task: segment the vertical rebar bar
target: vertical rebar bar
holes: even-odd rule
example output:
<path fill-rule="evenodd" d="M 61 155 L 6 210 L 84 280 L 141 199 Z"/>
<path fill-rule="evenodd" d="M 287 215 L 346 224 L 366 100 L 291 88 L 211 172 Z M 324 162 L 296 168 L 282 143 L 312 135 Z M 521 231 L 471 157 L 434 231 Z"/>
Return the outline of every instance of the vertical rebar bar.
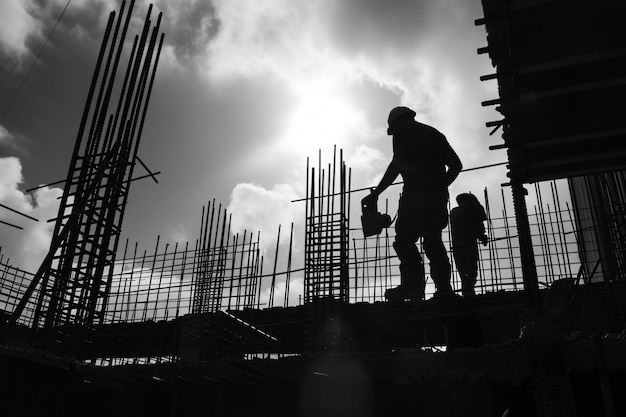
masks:
<path fill-rule="evenodd" d="M 280 240 L 281 226 L 279 224 L 277 235 L 276 246 L 274 260 L 273 270 L 271 282 L 270 286 L 270 290 L 268 306 L 269 308 L 273 307 L 274 303 L 274 296 L 276 281 L 276 277 L 278 258 Z"/>
<path fill-rule="evenodd" d="M 286 309 L 289 305 L 289 301 L 290 283 L 292 263 L 293 240 L 294 224 L 295 223 L 291 222 L 290 236 L 289 241 L 289 245 L 287 259 L 287 267 L 285 281 L 284 303 L 283 305 Z"/>

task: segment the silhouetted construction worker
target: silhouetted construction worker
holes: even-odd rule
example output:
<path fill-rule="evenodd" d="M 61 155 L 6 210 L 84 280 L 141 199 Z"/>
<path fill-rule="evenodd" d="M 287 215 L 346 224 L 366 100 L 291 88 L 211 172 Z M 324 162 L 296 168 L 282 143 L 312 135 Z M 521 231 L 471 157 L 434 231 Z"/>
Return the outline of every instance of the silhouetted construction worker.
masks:
<path fill-rule="evenodd" d="M 483 222 L 486 220 L 485 210 L 478 200 L 473 194 L 467 193 L 461 193 L 456 198 L 458 207 L 453 208 L 450 213 L 450 225 L 452 237 L 452 246 L 453 254 L 462 283 L 462 292 L 463 296 L 472 296 L 476 294 L 474 289 L 478 273 L 478 249 L 477 240 L 480 240 L 483 245 L 487 245 L 488 240 Z"/>
<path fill-rule="evenodd" d="M 426 280 L 423 261 L 415 243 L 422 237 L 424 251 L 430 262 L 430 271 L 438 294 L 451 294 L 450 277 L 450 262 L 440 234 L 448 222 L 447 204 L 448 200 L 448 186 L 456 179 L 462 168 L 462 163 L 444 135 L 434 128 L 414 120 L 416 113 L 407 107 L 397 107 L 391 110 L 388 119 L 388 134 L 393 136 L 393 158 L 377 187 L 361 203 L 369 205 L 401 175 L 404 183 L 395 226 L 396 236 L 393 246 L 400 261 L 401 284 L 397 287 L 387 290 L 385 294 L 386 299 L 391 302 L 400 302 L 404 300 L 418 301 L 424 298 Z"/>

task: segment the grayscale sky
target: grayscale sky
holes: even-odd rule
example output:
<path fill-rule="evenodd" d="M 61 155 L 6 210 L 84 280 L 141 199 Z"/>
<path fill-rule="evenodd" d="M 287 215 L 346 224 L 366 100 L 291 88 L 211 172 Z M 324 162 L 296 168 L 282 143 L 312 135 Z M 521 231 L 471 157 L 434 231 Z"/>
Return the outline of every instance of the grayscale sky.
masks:
<path fill-rule="evenodd" d="M 467 168 L 507 161 L 505 151 L 488 151 L 489 146 L 502 142 L 499 133 L 490 137 L 486 122 L 500 118 L 492 107 L 483 108 L 480 102 L 498 97 L 496 81 L 481 82 L 478 76 L 494 72 L 489 58 L 476 52 L 487 43 L 484 26 L 475 26 L 474 20 L 483 16 L 480 0 L 213 0 L 156 0 L 153 6 L 162 13 L 165 42 L 138 155 L 154 171 L 161 171 L 158 184 L 148 179 L 132 183 L 122 236 L 149 250 L 160 234 L 162 242 L 194 242 L 198 236 L 202 206 L 214 199 L 232 213 L 234 231 L 261 230 L 263 247 L 270 252 L 279 224 L 296 223 L 296 236 L 302 236 L 303 204 L 290 202 L 305 195 L 306 157 L 316 160 L 320 148 L 327 164 L 334 145 L 343 150 L 347 165 L 352 168 L 352 189 L 376 185 L 391 157 L 391 139 L 385 134 L 388 111 L 396 105 L 407 105 L 416 111 L 418 120 L 434 126 L 446 135 Z M 0 246 L 13 265 L 35 272 L 48 248 L 52 224 L 45 221 L 56 216 L 60 184 L 25 194 L 28 188 L 65 179 L 108 13 L 119 8 L 118 0 L 73 0 L 41 55 L 40 51 L 68 0 L 1 0 L 0 11 L 0 203 L 39 219 L 38 223 L 0 207 L 0 220 L 24 227 L 23 231 L 0 223 Z M 463 173 L 451 187 L 451 195 L 469 191 L 481 195 L 485 186 L 498 195 L 501 183 L 507 182 L 504 166 Z M 134 35 L 143 21 L 148 1 L 136 0 Z M 394 200 L 399 188 L 382 195 Z M 355 202 L 366 194 L 354 193 Z"/>

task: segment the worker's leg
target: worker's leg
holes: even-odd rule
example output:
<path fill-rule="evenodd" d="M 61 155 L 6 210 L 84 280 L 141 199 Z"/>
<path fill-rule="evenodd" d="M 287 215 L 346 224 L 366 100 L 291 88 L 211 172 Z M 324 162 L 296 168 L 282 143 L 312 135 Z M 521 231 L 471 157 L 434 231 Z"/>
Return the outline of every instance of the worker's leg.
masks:
<path fill-rule="evenodd" d="M 430 262 L 430 268 L 431 276 L 435 284 L 437 295 L 452 294 L 452 289 L 450 284 L 451 268 L 447 252 L 442 240 L 441 231 L 437 233 L 429 233 L 424 236 L 423 243 L 424 251 Z"/>
<path fill-rule="evenodd" d="M 445 193 L 433 194 L 428 207 L 426 218 L 423 241 L 423 248 L 425 253 L 429 260 L 430 270 L 431 276 L 436 287 L 436 295 L 443 295 L 452 294 L 452 289 L 450 284 L 451 272 L 451 267 L 449 258 L 445 247 L 442 240 L 442 232 L 448 223 L 447 198 L 447 192 Z"/>
<path fill-rule="evenodd" d="M 464 273 L 462 276 L 462 292 L 463 296 L 471 296 L 475 295 L 475 290 L 474 288 L 477 280 L 478 272 L 478 249 L 477 244 L 474 242 L 465 248 L 464 261 Z"/>
<path fill-rule="evenodd" d="M 402 236 L 398 239 L 397 235 L 393 246 L 400 262 L 400 266 L 401 286 L 405 288 L 407 292 L 411 294 L 411 298 L 416 298 L 423 299 L 424 295 L 425 279 L 424 267 L 421 255 L 418 250 L 417 246 L 415 242 Z"/>
<path fill-rule="evenodd" d="M 401 201 L 401 203 L 395 225 L 396 235 L 393 246 L 400 263 L 399 267 L 401 279 L 400 286 L 389 290 L 384 294 L 389 301 L 398 302 L 408 299 L 418 301 L 424 298 L 425 277 L 423 261 L 417 247 L 416 242 L 419 238 L 419 217 L 416 215 L 414 206 Z"/>
<path fill-rule="evenodd" d="M 453 254 L 457 270 L 461 279 L 463 295 L 473 295 L 473 289 L 474 281 L 472 281 L 472 266 L 471 243 L 463 241 L 459 242 L 456 242 L 453 248 Z"/>

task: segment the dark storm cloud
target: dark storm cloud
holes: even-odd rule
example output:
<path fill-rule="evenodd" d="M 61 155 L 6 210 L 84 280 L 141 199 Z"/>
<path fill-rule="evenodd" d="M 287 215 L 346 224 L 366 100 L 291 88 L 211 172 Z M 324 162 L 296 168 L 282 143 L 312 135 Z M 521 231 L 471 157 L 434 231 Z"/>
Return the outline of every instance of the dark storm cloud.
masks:
<path fill-rule="evenodd" d="M 412 50 L 421 42 L 435 31 L 442 28 L 435 26 L 441 24 L 435 18 L 439 2 L 398 0 L 389 1 L 367 0 L 349 0 L 337 2 L 330 26 L 337 42 L 348 52 L 376 51 L 389 50 L 393 51 Z"/>
<path fill-rule="evenodd" d="M 469 61 L 476 61 L 476 37 L 484 36 L 473 26 L 473 21 L 482 15 L 480 1 L 403 0 L 382 1 L 370 0 L 347 0 L 337 2 L 329 21 L 329 29 L 337 46 L 344 53 L 350 56 L 365 56 L 392 65 L 399 61 L 409 66 L 411 61 L 424 61 L 437 65 L 458 68 L 466 66 Z"/>
<path fill-rule="evenodd" d="M 36 55 L 45 39 L 49 35 L 60 16 L 64 14 L 54 33 L 62 32 L 71 33 L 87 43 L 101 40 L 108 16 L 113 11 L 118 14 L 122 2 L 118 0 L 98 0 L 70 3 L 65 12 L 66 1 L 34 0 L 33 6 L 27 9 L 28 13 L 37 24 L 37 28 L 28 36 L 27 45 L 32 54 Z M 163 12 L 162 30 L 166 33 L 166 43 L 171 47 L 177 59 L 183 63 L 188 63 L 202 53 L 219 28 L 219 24 L 213 3 L 205 0 L 183 1 L 162 0 L 154 4 L 152 19 L 156 19 L 157 12 Z M 147 12 L 148 2 L 135 2 L 130 33 L 139 33 Z M 53 35 L 47 47 L 54 48 L 57 43 Z M 129 3 L 127 2 L 124 14 L 128 13 Z"/>
<path fill-rule="evenodd" d="M 33 56 L 28 57 L 22 71 L 16 72 L 0 69 L 0 87 L 5 94 L 0 94 L 0 106 L 3 118 L 0 122 L 8 129 L 15 139 L 14 151 L 20 150 L 18 154 L 22 160 L 27 179 L 26 187 L 59 180 L 66 174 L 66 165 L 71 155 L 71 146 L 76 137 L 77 127 L 85 101 L 90 78 L 92 74 L 98 51 L 95 41 L 86 36 L 78 37 L 68 31 L 60 29 L 55 32 L 54 37 L 36 63 Z M 40 44 L 33 49 L 42 48 Z"/>
<path fill-rule="evenodd" d="M 216 16 L 216 11 L 212 2 L 204 0 L 185 2 L 159 1 L 158 7 L 163 11 L 164 15 L 168 17 L 164 23 L 164 29 L 166 36 L 168 45 L 172 46 L 176 58 L 182 63 L 186 63 L 196 58 L 204 53 L 208 43 L 217 33 L 219 29 L 219 21 Z"/>
<path fill-rule="evenodd" d="M 70 4 L 67 8 L 55 31 L 70 31 L 79 30 L 83 36 L 93 39 L 100 39 L 102 35 L 102 31 L 106 20 L 103 16 L 108 16 L 111 10 L 111 5 L 103 1 L 93 1 L 88 4 Z M 41 33 L 47 36 L 50 32 L 63 12 L 66 2 L 52 2 L 48 0 L 35 0 L 32 8 L 28 10 L 34 18 L 41 23 Z M 33 45 L 34 52 L 39 49 L 40 45 Z M 50 41 L 54 44 L 54 37 Z"/>

